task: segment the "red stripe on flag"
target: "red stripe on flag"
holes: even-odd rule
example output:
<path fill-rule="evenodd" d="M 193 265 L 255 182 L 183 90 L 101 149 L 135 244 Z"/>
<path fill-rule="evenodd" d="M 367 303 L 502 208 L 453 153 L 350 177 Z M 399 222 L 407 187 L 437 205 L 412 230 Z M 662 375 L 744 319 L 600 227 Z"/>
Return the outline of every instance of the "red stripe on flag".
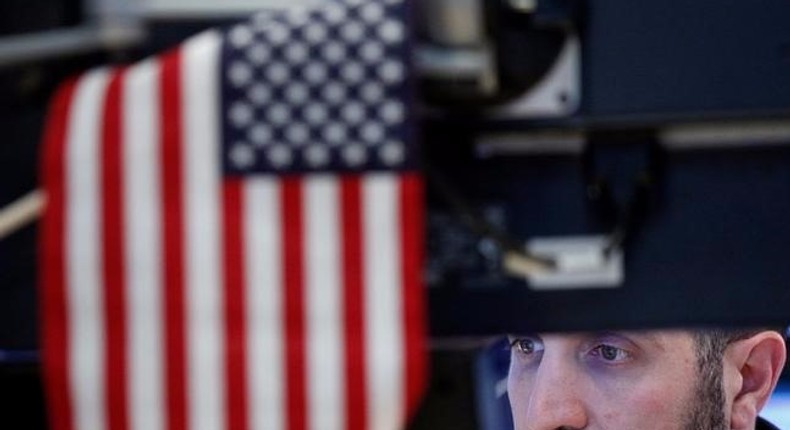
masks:
<path fill-rule="evenodd" d="M 65 151 L 67 127 L 70 109 L 77 83 L 77 78 L 69 81 L 61 86 L 52 101 L 47 118 L 41 162 L 40 175 L 47 197 L 47 207 L 42 217 L 39 250 L 43 263 L 43 269 L 39 287 L 40 295 L 39 303 L 42 322 L 42 348 L 43 382 L 46 387 L 46 397 L 50 428 L 54 430 L 70 430 L 73 426 L 71 404 L 69 393 L 70 380 L 69 373 L 69 356 L 68 319 L 65 292 L 64 204 L 65 198 Z"/>
<path fill-rule="evenodd" d="M 356 176 L 343 178 L 341 184 L 341 212 L 340 217 L 342 228 L 342 273 L 344 313 L 345 343 L 346 408 L 347 430 L 363 430 L 366 425 L 366 411 L 365 374 L 364 311 L 363 307 L 364 299 L 363 276 L 364 259 L 363 258 L 360 178 Z"/>
<path fill-rule="evenodd" d="M 307 415 L 305 391 L 305 344 L 304 302 L 303 219 L 302 184 L 298 178 L 289 177 L 282 180 L 282 199 L 281 214 L 283 235 L 281 240 L 284 272 L 284 305 L 285 319 L 284 338 L 286 342 L 285 354 L 286 370 L 286 396 L 287 430 L 305 430 L 307 426 Z"/>
<path fill-rule="evenodd" d="M 243 262 L 242 202 L 241 181 L 236 178 L 225 180 L 223 188 L 223 213 L 225 308 L 225 369 L 227 385 L 226 410 L 227 426 L 229 430 L 242 430 L 247 428 L 246 367 L 246 343 L 244 277 L 245 270 Z"/>
<path fill-rule="evenodd" d="M 162 197 L 163 252 L 164 272 L 164 317 L 165 323 L 163 357 L 166 377 L 165 388 L 167 419 L 167 430 L 186 430 L 186 378 L 184 286 L 184 256 L 183 247 L 184 239 L 183 208 L 182 147 L 182 115 L 181 108 L 182 98 L 180 82 L 181 76 L 181 51 L 173 51 L 162 57 L 160 104 L 162 179 L 163 188 Z"/>
<path fill-rule="evenodd" d="M 401 179 L 399 200 L 401 227 L 400 237 L 402 247 L 401 270 L 403 282 L 403 320 L 405 348 L 406 380 L 405 401 L 407 418 L 411 418 L 415 412 L 424 391 L 426 374 L 424 335 L 424 311 L 422 299 L 423 293 L 421 275 L 424 227 L 422 222 L 423 206 L 422 180 L 415 174 L 404 174 Z"/>
<path fill-rule="evenodd" d="M 124 74 L 123 70 L 117 70 L 113 75 L 109 85 L 102 120 L 101 173 L 102 251 L 104 257 L 103 274 L 105 300 L 104 307 L 104 316 L 106 324 L 105 375 L 107 417 L 110 430 L 125 430 L 127 426 L 126 389 L 127 385 L 126 348 L 126 316 L 124 274 L 123 231 L 124 220 L 123 216 L 122 181 L 123 166 L 121 159 L 121 91 Z"/>

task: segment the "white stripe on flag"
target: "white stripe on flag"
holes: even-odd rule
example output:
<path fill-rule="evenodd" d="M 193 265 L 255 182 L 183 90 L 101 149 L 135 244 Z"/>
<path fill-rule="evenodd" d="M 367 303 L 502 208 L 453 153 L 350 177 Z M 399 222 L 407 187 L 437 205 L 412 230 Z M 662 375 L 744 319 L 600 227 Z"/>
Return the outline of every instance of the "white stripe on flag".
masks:
<path fill-rule="evenodd" d="M 127 320 L 129 346 L 127 350 L 129 367 L 128 393 L 130 430 L 161 430 L 163 426 L 163 404 L 162 321 L 160 298 L 162 287 L 162 271 L 160 211 L 160 171 L 161 167 L 159 141 L 159 66 L 155 61 L 146 61 L 135 66 L 129 70 L 123 86 L 123 143 L 125 214 L 124 238 L 127 261 L 126 268 Z"/>
<path fill-rule="evenodd" d="M 344 347 L 341 300 L 343 293 L 340 281 L 340 257 L 341 251 L 339 215 L 339 201 L 340 194 L 337 180 L 329 175 L 311 175 L 305 181 L 304 204 L 305 236 L 304 250 L 305 254 L 306 332 L 306 347 L 308 396 L 308 423 L 312 430 L 340 430 L 344 428 L 344 380 L 343 353 Z"/>
<path fill-rule="evenodd" d="M 282 262 L 280 236 L 281 223 L 280 214 L 280 189 L 278 181 L 272 178 L 252 178 L 244 182 L 243 199 L 245 205 L 243 209 L 246 277 L 248 355 L 247 360 L 250 429 L 264 430 L 284 430 L 284 397 L 285 387 L 283 377 L 285 370 L 283 363 L 282 314 Z"/>
<path fill-rule="evenodd" d="M 211 30 L 185 43 L 182 53 L 183 111 L 183 134 L 185 225 L 185 258 L 187 342 L 188 429 L 193 430 L 220 430 L 226 425 L 224 412 L 223 331 L 223 301 L 220 252 L 221 246 L 219 231 L 221 206 L 220 195 L 219 137 L 218 85 L 220 34 Z"/>
<path fill-rule="evenodd" d="M 70 377 L 76 429 L 102 429 L 106 425 L 105 418 L 103 300 L 101 276 L 101 222 L 98 215 L 101 211 L 100 196 L 99 152 L 103 107 L 109 75 L 105 68 L 90 73 L 80 80 L 73 103 L 67 132 L 66 191 L 67 196 L 65 241 L 67 245 L 67 317 L 69 321 L 68 335 L 71 342 L 69 351 Z"/>
<path fill-rule="evenodd" d="M 367 387 L 369 406 L 367 414 L 367 428 L 373 430 L 396 430 L 402 421 L 403 407 L 403 343 L 401 312 L 401 294 L 400 249 L 398 205 L 398 186 L 397 175 L 385 174 L 370 174 L 364 179 L 362 188 L 364 257 L 366 264 L 364 277 L 365 287 L 365 304 Z"/>

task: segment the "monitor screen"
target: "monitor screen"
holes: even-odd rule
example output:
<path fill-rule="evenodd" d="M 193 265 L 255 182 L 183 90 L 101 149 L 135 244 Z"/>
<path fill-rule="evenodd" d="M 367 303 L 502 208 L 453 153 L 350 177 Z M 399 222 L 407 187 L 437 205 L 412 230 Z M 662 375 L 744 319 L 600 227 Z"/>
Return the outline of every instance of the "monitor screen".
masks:
<path fill-rule="evenodd" d="M 762 411 L 760 415 L 779 428 L 790 428 L 790 382 L 782 382 L 781 380 L 773 395 Z"/>

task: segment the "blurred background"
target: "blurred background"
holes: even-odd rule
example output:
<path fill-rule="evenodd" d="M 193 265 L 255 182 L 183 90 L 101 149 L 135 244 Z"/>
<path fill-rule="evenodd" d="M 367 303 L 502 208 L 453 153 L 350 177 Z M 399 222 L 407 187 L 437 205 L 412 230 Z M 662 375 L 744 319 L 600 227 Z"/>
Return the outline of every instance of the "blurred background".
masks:
<path fill-rule="evenodd" d="M 428 174 L 426 287 L 431 351 L 431 381 L 427 399 L 411 427 L 500 430 L 511 428 L 504 383 L 509 358 L 500 333 L 714 325 L 787 325 L 790 314 L 790 266 L 787 262 L 790 228 L 790 3 L 778 0 L 641 2 L 637 8 L 627 0 L 423 0 L 415 2 L 413 59 L 418 80 L 418 114 L 425 169 Z M 0 208 L 36 190 L 39 143 L 48 100 L 60 81 L 95 65 L 129 63 L 163 50 L 206 28 L 230 23 L 258 10 L 312 3 L 305 0 L 5 0 L 0 9 Z M 31 223 L 0 239 L 0 417 L 29 429 L 46 428 L 40 380 L 36 312 L 36 223 Z M 790 379 L 784 378 L 764 415 L 780 427 L 790 427 Z M 538 257 L 553 261 L 557 270 L 549 276 L 536 275 L 510 259 Z"/>

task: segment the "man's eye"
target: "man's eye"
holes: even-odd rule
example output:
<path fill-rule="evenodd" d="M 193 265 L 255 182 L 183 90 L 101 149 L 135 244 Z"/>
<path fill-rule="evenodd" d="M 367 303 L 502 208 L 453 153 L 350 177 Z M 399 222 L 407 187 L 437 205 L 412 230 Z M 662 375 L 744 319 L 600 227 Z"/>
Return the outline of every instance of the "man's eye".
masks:
<path fill-rule="evenodd" d="M 515 338 L 510 343 L 510 348 L 521 354 L 529 355 L 538 352 L 542 351 L 542 346 L 539 341 L 531 338 Z"/>
<path fill-rule="evenodd" d="M 592 354 L 600 357 L 604 360 L 610 362 L 621 362 L 627 360 L 631 357 L 629 352 L 623 349 L 610 345 L 605 344 L 601 344 L 592 349 Z"/>

